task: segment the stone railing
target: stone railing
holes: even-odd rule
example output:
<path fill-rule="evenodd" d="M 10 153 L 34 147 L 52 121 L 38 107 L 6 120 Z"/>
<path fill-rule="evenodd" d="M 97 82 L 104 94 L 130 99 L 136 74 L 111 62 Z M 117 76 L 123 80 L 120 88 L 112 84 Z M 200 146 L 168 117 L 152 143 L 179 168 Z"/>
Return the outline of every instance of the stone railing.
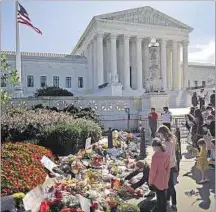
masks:
<path fill-rule="evenodd" d="M 149 128 L 148 123 L 147 114 L 142 112 L 142 98 L 140 97 L 97 97 L 91 98 L 93 97 L 39 97 L 35 98 L 26 98 L 12 99 L 11 103 L 6 108 L 16 108 L 20 107 L 25 108 L 30 108 L 35 105 L 39 104 L 43 104 L 44 106 L 55 107 L 59 109 L 63 109 L 69 105 L 73 105 L 76 107 L 82 108 L 91 107 L 99 116 L 102 125 L 104 126 L 105 130 L 109 128 L 127 130 L 128 128 L 131 130 L 139 129 L 140 124 L 140 120 L 141 120 L 143 127 L 147 129 Z M 130 119 L 128 124 L 128 116 L 126 112 L 125 113 L 125 108 L 130 108 Z M 158 121 L 158 127 L 161 123 L 161 120 Z M 1 109 L 4 111 L 4 108 Z"/>

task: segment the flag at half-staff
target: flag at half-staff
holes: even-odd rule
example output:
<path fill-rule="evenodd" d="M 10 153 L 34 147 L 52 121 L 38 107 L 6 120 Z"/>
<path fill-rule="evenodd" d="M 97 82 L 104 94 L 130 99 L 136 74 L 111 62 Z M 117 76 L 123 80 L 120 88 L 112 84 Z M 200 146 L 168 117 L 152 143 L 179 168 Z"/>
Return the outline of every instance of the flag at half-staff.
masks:
<path fill-rule="evenodd" d="M 28 13 L 24 7 L 19 3 L 18 4 L 17 18 L 17 22 L 23 24 L 24 24 L 34 29 L 37 33 L 42 34 L 41 30 L 34 26 L 32 23 Z"/>

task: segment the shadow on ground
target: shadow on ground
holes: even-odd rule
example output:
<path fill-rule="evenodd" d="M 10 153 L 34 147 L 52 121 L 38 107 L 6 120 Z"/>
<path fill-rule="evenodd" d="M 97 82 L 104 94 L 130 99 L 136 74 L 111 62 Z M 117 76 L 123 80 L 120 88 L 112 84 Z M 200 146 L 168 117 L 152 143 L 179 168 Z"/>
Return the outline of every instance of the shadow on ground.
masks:
<path fill-rule="evenodd" d="M 201 188 L 197 188 L 198 191 L 200 196 L 193 204 L 198 201 L 202 201 L 201 202 L 199 205 L 199 207 L 205 210 L 209 209 L 210 207 L 211 202 L 210 197 L 210 193 L 216 194 L 215 193 L 215 169 L 208 169 L 207 174 L 206 174 L 209 180 L 210 181 L 204 184 L 199 184 L 203 186 Z M 189 177 L 194 180 L 195 180 L 198 185 L 201 178 L 201 173 L 194 165 L 191 169 L 191 171 L 184 174 L 183 176 L 185 177 Z"/>
<path fill-rule="evenodd" d="M 182 157 L 183 155 L 185 159 L 191 159 L 195 158 L 195 156 L 189 153 L 182 153 Z"/>

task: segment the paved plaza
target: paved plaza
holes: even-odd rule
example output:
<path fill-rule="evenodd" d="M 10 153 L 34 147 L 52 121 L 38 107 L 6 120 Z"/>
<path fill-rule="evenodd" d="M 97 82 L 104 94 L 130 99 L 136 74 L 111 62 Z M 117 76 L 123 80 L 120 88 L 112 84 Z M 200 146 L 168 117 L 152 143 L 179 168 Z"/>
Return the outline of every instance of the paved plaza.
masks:
<path fill-rule="evenodd" d="M 208 169 L 208 177 L 210 180 L 210 182 L 203 185 L 198 184 L 199 180 L 201 179 L 201 175 L 198 170 L 194 167 L 195 162 L 195 158 L 190 156 L 187 152 L 186 148 L 187 144 L 182 144 L 182 153 L 183 157 L 180 164 L 180 174 L 178 178 L 179 183 L 176 186 L 177 198 L 177 202 L 178 212 L 201 212 L 206 211 L 211 212 L 216 211 L 215 192 L 215 169 Z M 152 154 L 152 149 L 150 145 L 147 148 L 148 155 L 146 161 L 150 162 Z M 190 191 L 193 190 L 197 193 L 188 197 L 185 193 L 185 191 Z M 137 203 L 140 203 L 141 200 L 136 200 Z M 187 176 L 182 176 L 186 174 L 188 172 Z"/>

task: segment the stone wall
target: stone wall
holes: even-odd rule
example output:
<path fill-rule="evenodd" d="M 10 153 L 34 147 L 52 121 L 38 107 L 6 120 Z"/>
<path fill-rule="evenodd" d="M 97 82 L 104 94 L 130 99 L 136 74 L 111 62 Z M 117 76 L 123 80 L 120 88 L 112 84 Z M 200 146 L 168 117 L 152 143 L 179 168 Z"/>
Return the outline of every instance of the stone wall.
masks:
<path fill-rule="evenodd" d="M 8 107 L 15 107 L 13 108 L 22 107 L 31 108 L 33 105 L 42 104 L 45 106 L 54 107 L 61 109 L 69 105 L 73 105 L 80 108 L 91 107 L 99 116 L 102 124 L 106 131 L 110 127 L 114 129 L 122 129 L 124 130 L 128 128 L 128 122 L 127 115 L 124 108 L 130 108 L 130 114 L 129 129 L 138 129 L 140 126 L 140 124 L 148 130 L 148 122 L 147 115 L 150 109 L 151 108 L 146 108 L 146 112 L 142 110 L 142 103 L 143 99 L 140 97 L 97 97 L 91 98 L 93 97 L 38 97 L 36 98 L 26 98 L 12 99 Z M 157 111 L 159 115 L 162 111 L 158 111 Z M 161 110 L 163 106 L 161 104 Z"/>

